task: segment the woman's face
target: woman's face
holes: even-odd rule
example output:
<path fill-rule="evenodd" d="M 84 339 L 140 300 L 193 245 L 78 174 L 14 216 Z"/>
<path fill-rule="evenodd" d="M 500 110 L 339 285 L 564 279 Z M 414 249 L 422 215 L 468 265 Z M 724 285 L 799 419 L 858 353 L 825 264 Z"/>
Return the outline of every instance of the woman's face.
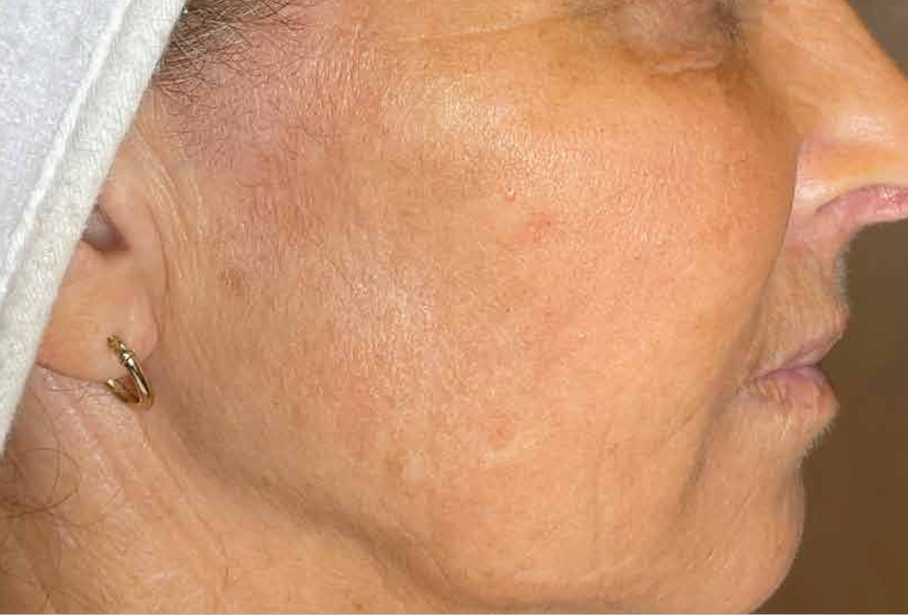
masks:
<path fill-rule="evenodd" d="M 352 0 L 295 9 L 310 26 L 258 39 L 259 71 L 227 79 L 216 103 L 176 120 L 189 165 L 165 147 L 149 147 L 169 181 L 148 181 L 168 273 L 168 295 L 159 313 L 160 341 L 151 362 L 163 409 L 146 420 L 172 422 L 203 464 L 290 507 L 301 519 L 329 524 L 441 604 L 504 609 L 745 610 L 766 599 L 787 572 L 802 524 L 801 460 L 836 412 L 828 392 L 807 376 L 756 380 L 838 335 L 845 319 L 839 255 L 852 233 L 869 220 L 867 192 L 824 206 L 862 186 L 908 183 L 908 87 L 839 0 Z M 161 119 L 150 100 L 127 150 L 145 148 Z"/>

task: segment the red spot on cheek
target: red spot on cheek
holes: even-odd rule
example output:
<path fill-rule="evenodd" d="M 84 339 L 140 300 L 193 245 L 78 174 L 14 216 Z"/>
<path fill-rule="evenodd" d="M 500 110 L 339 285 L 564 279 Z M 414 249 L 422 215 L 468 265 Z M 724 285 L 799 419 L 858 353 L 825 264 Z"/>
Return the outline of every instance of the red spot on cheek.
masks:
<path fill-rule="evenodd" d="M 538 212 L 522 214 L 508 244 L 511 249 L 519 250 L 531 247 L 542 247 L 560 238 L 563 234 L 563 229 L 559 228 L 559 221 L 548 213 Z"/>
<path fill-rule="evenodd" d="M 512 188 L 509 188 L 505 196 L 505 200 L 508 204 L 512 204 L 516 202 L 517 195 L 516 193 L 516 189 Z"/>
<path fill-rule="evenodd" d="M 532 215 L 530 220 L 526 226 L 526 230 L 528 238 L 533 244 L 541 244 L 547 237 L 551 236 L 555 225 L 552 219 L 545 215 L 537 213 Z"/>

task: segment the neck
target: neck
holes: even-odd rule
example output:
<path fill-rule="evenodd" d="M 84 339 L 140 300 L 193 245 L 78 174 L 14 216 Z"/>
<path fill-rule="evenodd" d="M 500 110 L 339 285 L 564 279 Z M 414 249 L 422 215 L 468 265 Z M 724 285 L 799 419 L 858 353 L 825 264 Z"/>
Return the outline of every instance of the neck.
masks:
<path fill-rule="evenodd" d="M 334 611 L 439 609 L 422 598 L 411 584 L 377 559 L 375 550 L 341 528 L 304 518 L 270 502 L 265 489 L 228 485 L 193 462 L 192 452 L 162 420 L 134 413 L 103 393 L 36 369 L 7 449 L 1 484 L 8 514 L 4 519 L 0 605 L 3 611 L 63 610 L 68 611 Z M 166 409 L 154 408 L 155 417 L 167 417 Z"/>

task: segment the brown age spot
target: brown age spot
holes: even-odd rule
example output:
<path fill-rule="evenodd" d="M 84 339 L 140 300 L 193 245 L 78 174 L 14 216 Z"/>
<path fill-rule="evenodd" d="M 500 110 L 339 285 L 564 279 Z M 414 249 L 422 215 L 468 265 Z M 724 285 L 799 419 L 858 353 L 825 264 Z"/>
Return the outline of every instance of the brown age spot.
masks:
<path fill-rule="evenodd" d="M 384 463 L 386 472 L 392 483 L 401 479 L 404 473 L 406 464 L 405 457 L 405 452 L 401 449 L 393 449 L 385 458 Z"/>
<path fill-rule="evenodd" d="M 488 443 L 489 447 L 492 451 L 501 451 L 510 447 L 518 436 L 518 430 L 514 416 L 506 412 L 502 412 L 489 417 L 490 425 L 490 431 Z"/>
<path fill-rule="evenodd" d="M 220 271 L 216 277 L 226 292 L 231 296 L 238 299 L 246 298 L 248 287 L 245 273 L 236 268 L 229 267 Z"/>

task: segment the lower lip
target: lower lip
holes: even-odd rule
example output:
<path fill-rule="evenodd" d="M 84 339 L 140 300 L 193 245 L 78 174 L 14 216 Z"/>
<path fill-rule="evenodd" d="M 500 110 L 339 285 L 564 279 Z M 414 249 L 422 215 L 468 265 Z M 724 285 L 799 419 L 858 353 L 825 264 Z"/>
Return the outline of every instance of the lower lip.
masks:
<path fill-rule="evenodd" d="M 828 380 L 819 368 L 814 365 L 780 370 L 759 378 L 748 388 L 748 392 L 754 397 L 790 412 L 818 415 L 833 416 L 837 410 L 838 402 Z"/>

